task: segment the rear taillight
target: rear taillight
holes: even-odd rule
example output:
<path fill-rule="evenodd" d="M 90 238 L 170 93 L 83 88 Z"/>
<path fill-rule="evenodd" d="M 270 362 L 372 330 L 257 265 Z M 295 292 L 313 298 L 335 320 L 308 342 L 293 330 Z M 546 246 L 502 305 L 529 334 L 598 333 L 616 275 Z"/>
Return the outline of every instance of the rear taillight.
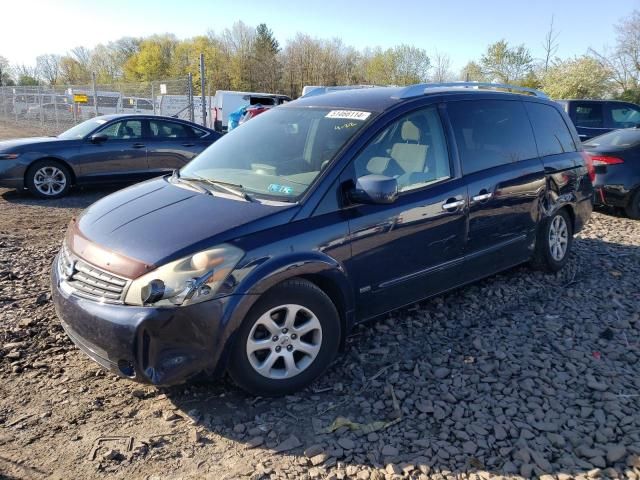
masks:
<path fill-rule="evenodd" d="M 595 182 L 595 170 L 593 160 L 591 155 L 586 152 L 582 151 L 581 154 L 584 160 L 585 165 L 591 182 Z"/>
<path fill-rule="evenodd" d="M 596 155 L 590 154 L 590 156 L 594 165 L 612 165 L 625 163 L 622 159 L 617 157 L 609 156 Z"/>

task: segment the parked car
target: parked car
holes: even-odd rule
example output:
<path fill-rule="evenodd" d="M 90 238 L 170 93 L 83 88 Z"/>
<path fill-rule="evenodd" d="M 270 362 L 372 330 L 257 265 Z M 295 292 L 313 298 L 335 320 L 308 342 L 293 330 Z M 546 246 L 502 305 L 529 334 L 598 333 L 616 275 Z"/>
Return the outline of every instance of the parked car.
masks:
<path fill-rule="evenodd" d="M 265 93 L 228 91 L 222 90 L 217 90 L 214 96 L 212 112 L 215 131 L 224 132 L 228 131 L 229 115 L 244 106 L 256 105 L 271 106 L 276 106 L 291 101 L 291 98 L 285 95 Z"/>
<path fill-rule="evenodd" d="M 178 172 L 119 191 L 93 204 L 71 225 L 52 269 L 53 300 L 62 325 L 72 340 L 95 361 L 121 375 L 142 382 L 165 385 L 179 383 L 200 373 L 228 372 L 241 388 L 258 395 L 282 395 L 306 387 L 330 365 L 354 324 L 528 261 L 540 268 L 556 272 L 566 264 L 574 236 L 591 217 L 593 188 L 577 132 L 561 108 L 538 92 L 518 87 L 498 86 L 537 96 L 491 91 L 472 83 L 473 89 L 449 84 L 339 91 L 303 98 L 266 112 L 229 133 Z"/>
<path fill-rule="evenodd" d="M 134 182 L 165 174 L 183 166 L 220 137 L 219 133 L 189 122 L 160 116 L 124 115 L 120 114 L 96 117 L 75 126 L 56 137 L 28 138 L 4 141 L 0 142 L 0 187 L 15 188 L 19 190 L 26 188 L 33 194 L 42 198 L 57 198 L 66 194 L 72 185 L 84 185 L 101 183 Z"/>
<path fill-rule="evenodd" d="M 630 218 L 640 219 L 640 129 L 632 128 L 614 131 L 594 138 L 583 144 L 585 149 L 591 157 L 594 167 L 594 185 L 596 189 L 595 204 L 623 208 Z"/>
<path fill-rule="evenodd" d="M 42 118 L 43 121 L 53 121 L 57 118 L 60 121 L 68 122 L 73 121 L 73 113 L 70 105 L 63 103 L 46 103 L 41 105 L 33 105 L 28 108 L 24 116 L 25 119 L 30 120 L 39 120 Z"/>
<path fill-rule="evenodd" d="M 613 130 L 634 127 L 640 124 L 640 106 L 632 103 L 612 100 L 560 100 L 557 102 L 561 104 L 573 122 L 579 134 L 581 141 L 585 141 Z"/>

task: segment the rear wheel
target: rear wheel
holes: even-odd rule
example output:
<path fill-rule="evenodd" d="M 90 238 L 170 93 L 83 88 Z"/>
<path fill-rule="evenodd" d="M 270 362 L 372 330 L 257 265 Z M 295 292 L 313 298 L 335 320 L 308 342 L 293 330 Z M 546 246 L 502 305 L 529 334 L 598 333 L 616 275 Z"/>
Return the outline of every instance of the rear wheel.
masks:
<path fill-rule="evenodd" d="M 270 396 L 285 395 L 306 387 L 325 371 L 337 353 L 340 339 L 340 323 L 338 313 L 330 298 L 313 283 L 300 279 L 294 279 L 282 283 L 269 291 L 257 301 L 239 330 L 231 355 L 228 371 L 234 381 L 243 389 L 254 395 Z"/>
<path fill-rule="evenodd" d="M 625 211 L 628 217 L 636 220 L 640 220 L 640 189 L 638 189 L 632 197 L 629 203 L 625 208 Z"/>
<path fill-rule="evenodd" d="M 32 194 L 41 198 L 53 199 L 64 196 L 68 191 L 71 185 L 71 175 L 67 167 L 60 162 L 53 160 L 42 160 L 33 165 L 28 171 L 26 177 L 26 185 L 28 189 Z"/>
<path fill-rule="evenodd" d="M 537 268 L 551 272 L 555 272 L 561 269 L 567 263 L 573 239 L 573 234 L 571 220 L 566 210 L 562 209 L 543 221 L 539 229 L 536 244 L 535 252 L 531 263 Z"/>

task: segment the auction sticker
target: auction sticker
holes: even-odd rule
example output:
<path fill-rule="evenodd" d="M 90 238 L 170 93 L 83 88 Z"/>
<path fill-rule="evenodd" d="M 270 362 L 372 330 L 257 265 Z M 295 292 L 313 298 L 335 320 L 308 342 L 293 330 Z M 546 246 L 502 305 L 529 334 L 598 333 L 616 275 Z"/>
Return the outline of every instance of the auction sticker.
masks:
<path fill-rule="evenodd" d="M 370 116 L 371 112 L 360 111 L 342 110 L 332 110 L 324 117 L 327 118 L 344 119 L 359 120 L 364 121 Z"/>

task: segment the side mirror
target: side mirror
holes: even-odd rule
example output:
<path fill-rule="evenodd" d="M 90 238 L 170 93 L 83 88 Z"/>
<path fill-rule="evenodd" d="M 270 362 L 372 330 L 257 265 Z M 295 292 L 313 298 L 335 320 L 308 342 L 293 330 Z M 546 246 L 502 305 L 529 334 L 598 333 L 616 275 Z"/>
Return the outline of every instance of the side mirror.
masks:
<path fill-rule="evenodd" d="M 349 193 L 349 199 L 354 203 L 377 204 L 390 204 L 396 201 L 398 194 L 398 184 L 396 179 L 387 176 L 371 174 L 358 178 L 355 187 Z"/>
<path fill-rule="evenodd" d="M 90 137 L 90 141 L 95 144 L 103 143 L 104 142 L 108 140 L 108 136 L 104 134 L 98 133 L 96 133 Z"/>

